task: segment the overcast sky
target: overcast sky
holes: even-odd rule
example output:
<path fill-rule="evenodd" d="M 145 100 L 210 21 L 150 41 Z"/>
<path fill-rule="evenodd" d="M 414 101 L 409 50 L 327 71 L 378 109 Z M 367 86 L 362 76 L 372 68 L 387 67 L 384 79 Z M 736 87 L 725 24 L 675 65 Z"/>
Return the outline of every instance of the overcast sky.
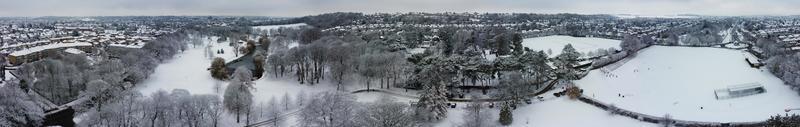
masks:
<path fill-rule="evenodd" d="M 245 16 L 298 16 L 311 15 L 332 12 L 363 12 L 367 13 L 386 12 L 390 13 L 399 12 L 494 12 L 549 13 L 609 14 L 664 15 L 687 14 L 716 15 L 734 16 L 739 15 L 800 15 L 800 0 L 0 0 L 0 16 L 117 16 L 140 15 L 222 15 Z"/>

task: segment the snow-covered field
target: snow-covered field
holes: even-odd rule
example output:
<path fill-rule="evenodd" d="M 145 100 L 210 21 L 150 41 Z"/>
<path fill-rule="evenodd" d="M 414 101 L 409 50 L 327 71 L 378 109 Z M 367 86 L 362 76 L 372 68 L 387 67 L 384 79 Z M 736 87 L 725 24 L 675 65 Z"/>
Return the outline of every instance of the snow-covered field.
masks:
<path fill-rule="evenodd" d="M 293 24 L 277 25 L 273 25 L 257 26 L 251 27 L 255 30 L 267 30 L 269 35 L 269 30 L 273 30 L 281 28 L 294 28 L 302 26 L 306 26 L 308 24 L 304 23 L 295 23 L 297 24 Z"/>
<path fill-rule="evenodd" d="M 151 76 L 135 88 L 144 95 L 148 96 L 159 90 L 171 91 L 174 89 L 185 89 L 194 94 L 215 94 L 221 96 L 229 82 L 214 79 L 206 69 L 210 66 L 211 60 L 206 56 L 204 46 L 192 47 L 184 52 L 178 54 L 171 60 L 158 66 L 155 71 Z M 255 81 L 255 89 L 253 92 L 255 104 L 266 104 L 270 99 L 274 98 L 280 100 L 283 96 L 288 94 L 293 99 L 301 92 L 309 96 L 314 93 L 325 91 L 334 90 L 335 86 L 323 81 L 315 86 L 303 85 L 299 84 L 291 78 L 281 78 L 279 79 L 268 77 L 273 75 L 265 75 L 265 77 Z M 205 44 L 217 45 L 214 37 L 212 41 L 206 40 Z M 284 125 L 294 125 L 296 122 L 290 120 Z M 219 89 L 215 89 L 215 85 L 219 85 Z M 229 125 L 235 123 L 226 123 Z"/>
<path fill-rule="evenodd" d="M 209 58 L 213 58 L 218 57 L 225 59 L 226 63 L 236 59 L 237 58 L 242 56 L 243 54 L 234 52 L 237 47 L 235 46 L 231 46 L 230 44 L 230 40 L 224 41 L 218 41 L 216 40 L 220 37 L 203 37 L 202 40 L 204 41 L 202 46 L 199 46 L 205 48 L 203 51 L 204 53 L 207 52 L 209 53 Z M 241 44 L 237 46 L 244 46 L 244 44 Z"/>
<path fill-rule="evenodd" d="M 588 127 L 592 126 L 605 127 L 653 127 L 657 125 L 640 121 L 623 116 L 613 115 L 606 111 L 576 100 L 571 100 L 565 97 L 558 98 L 552 98 L 548 100 L 521 107 L 513 112 L 514 122 L 511 126 L 518 127 Z"/>
<path fill-rule="evenodd" d="M 216 57 L 220 57 L 224 58 L 228 61 L 234 60 L 237 56 L 233 54 L 233 47 L 229 46 L 227 41 L 221 43 L 217 43 L 217 37 L 208 38 L 204 36 L 202 45 L 198 46 L 189 46 L 188 50 L 178 54 L 172 59 L 158 66 L 153 74 L 148 79 L 137 85 L 136 90 L 147 96 L 159 90 L 171 91 L 174 89 L 185 89 L 194 94 L 215 94 L 221 96 L 229 82 L 226 81 L 215 80 L 206 69 L 210 66 L 211 58 Z M 309 96 L 318 92 L 335 90 L 335 86 L 326 80 L 312 86 L 307 84 L 300 84 L 290 77 L 276 78 L 270 76 L 274 75 L 267 74 L 263 78 L 256 80 L 253 92 L 255 104 L 265 104 L 273 98 L 280 100 L 285 94 L 294 100 L 301 92 Z M 285 125 L 292 126 L 297 123 L 293 120 L 288 120 Z M 224 54 L 215 54 L 218 49 L 225 50 Z M 239 125 L 229 121 L 226 125 Z M 208 54 L 209 48 L 213 56 L 209 57 Z M 297 46 L 297 43 L 288 45 L 291 47 Z M 268 27 L 273 29 L 281 27 Z"/>
<path fill-rule="evenodd" d="M 606 103 L 611 103 L 621 108 L 656 116 L 663 116 L 668 113 L 674 118 L 683 120 L 729 122 L 761 121 L 767 119 L 770 115 L 782 114 L 787 107 L 800 107 L 800 97 L 780 80 L 768 72 L 768 70 L 751 68 L 745 61 L 743 51 L 714 48 L 700 48 L 654 46 L 640 51 L 638 55 L 619 68 L 608 73 L 604 73 L 599 70 L 593 70 L 584 78 L 574 82 L 587 91 L 583 95 L 595 98 Z M 727 86 L 754 82 L 762 84 L 767 92 L 762 94 L 724 100 L 719 100 L 715 98 L 714 90 L 729 87 Z"/>
<path fill-rule="evenodd" d="M 560 54 L 565 45 L 570 44 L 579 52 L 585 54 L 591 51 L 595 51 L 598 49 L 607 49 L 611 48 L 620 49 L 619 45 L 622 41 L 616 40 L 599 38 L 585 37 L 577 37 L 559 35 L 549 36 L 531 38 L 527 38 L 523 40 L 522 45 L 529 48 L 533 50 L 541 50 L 547 52 L 549 48 L 553 52 L 548 56 L 552 57 L 556 56 Z"/>
<path fill-rule="evenodd" d="M 217 43 L 217 37 L 211 37 L 209 38 L 203 37 L 203 44 L 199 46 L 189 46 L 189 49 L 174 56 L 174 58 L 158 66 L 153 74 L 149 76 L 147 80 L 138 85 L 137 89 L 145 95 L 161 90 L 171 91 L 173 89 L 185 89 L 194 94 L 212 94 L 217 93 L 216 89 L 214 88 L 215 84 L 221 84 L 220 86 L 223 90 L 227 84 L 225 82 L 213 79 L 208 71 L 206 70 L 210 65 L 212 58 L 217 57 L 223 58 L 227 61 L 231 61 L 238 57 L 234 53 L 233 47 L 228 45 L 227 41 L 222 43 Z M 224 53 L 220 54 L 215 53 L 218 50 L 224 50 Z M 211 50 L 211 56 L 205 56 L 209 54 L 208 50 Z"/>
<path fill-rule="evenodd" d="M 641 122 L 637 120 L 622 116 L 616 115 L 612 115 L 608 112 L 599 108 L 574 100 L 570 100 L 565 97 L 558 98 L 552 97 L 552 91 L 543 95 L 550 95 L 543 101 L 534 101 L 534 103 L 529 105 L 525 104 L 513 111 L 513 122 L 509 127 L 653 127 L 657 126 L 656 124 Z M 458 126 L 463 122 L 463 115 L 466 115 L 464 107 L 466 103 L 460 103 L 458 108 L 448 110 L 448 117 L 435 126 L 447 127 Z M 491 122 L 495 122 L 499 114 L 499 108 L 495 107 L 493 109 Z"/>
<path fill-rule="evenodd" d="M 212 94 L 217 93 L 214 89 L 214 84 L 222 84 L 221 89 L 228 84 L 221 81 L 213 79 L 210 74 L 206 69 L 210 66 L 211 60 L 207 56 L 203 46 L 194 47 L 190 46 L 187 50 L 174 56 L 174 58 L 165 62 L 165 63 L 158 65 L 153 74 L 148 77 L 147 79 L 137 86 L 137 90 L 141 92 L 143 95 L 147 96 L 159 90 L 171 91 L 173 89 L 185 89 L 194 94 Z M 212 38 L 213 42 L 204 38 L 205 44 L 216 44 L 216 38 Z"/>

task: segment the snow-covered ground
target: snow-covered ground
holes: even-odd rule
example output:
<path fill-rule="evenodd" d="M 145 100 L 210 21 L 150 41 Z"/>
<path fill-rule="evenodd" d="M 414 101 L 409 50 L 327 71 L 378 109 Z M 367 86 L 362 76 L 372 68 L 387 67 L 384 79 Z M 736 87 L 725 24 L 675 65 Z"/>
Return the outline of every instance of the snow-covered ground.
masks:
<path fill-rule="evenodd" d="M 203 52 L 208 52 L 211 54 L 209 58 L 213 58 L 218 57 L 225 59 L 226 63 L 234 60 L 237 58 L 242 56 L 244 54 L 238 53 L 236 53 L 235 46 L 231 46 L 230 44 L 230 40 L 224 41 L 220 41 L 218 42 L 219 37 L 204 37 L 202 40 L 204 41 L 203 44 L 205 48 Z M 242 44 L 238 46 L 244 46 L 244 44 Z M 222 51 L 220 52 L 218 54 L 218 51 Z"/>
<path fill-rule="evenodd" d="M 657 126 L 656 124 L 641 122 L 637 120 L 622 116 L 612 115 L 608 112 L 604 110 L 576 100 L 570 100 L 566 97 L 556 98 L 551 95 L 553 91 L 543 95 L 550 95 L 543 101 L 534 101 L 533 105 L 524 104 L 517 109 L 512 111 L 514 119 L 510 127 L 653 127 Z M 448 117 L 434 126 L 446 127 L 459 126 L 463 121 L 463 115 L 466 115 L 464 107 L 467 103 L 459 103 L 459 108 L 451 109 L 448 110 Z M 496 122 L 499 114 L 499 108 L 495 106 L 492 110 L 491 122 Z"/>
<path fill-rule="evenodd" d="M 595 51 L 598 49 L 607 49 L 611 48 L 620 49 L 618 45 L 622 42 L 618 40 L 600 38 L 584 37 L 577 37 L 558 35 L 548 36 L 531 38 L 527 38 L 523 40 L 522 45 L 536 51 L 541 50 L 547 52 L 549 48 L 553 52 L 548 56 L 552 57 L 556 56 L 560 54 L 565 45 L 570 44 L 579 52 L 585 54 L 591 51 Z"/>
<path fill-rule="evenodd" d="M 635 57 L 619 68 L 608 73 L 597 70 L 592 71 L 584 78 L 574 82 L 587 91 L 583 95 L 630 110 L 655 116 L 663 116 L 668 113 L 674 118 L 683 120 L 729 122 L 761 121 L 767 119 L 770 115 L 782 114 L 787 107 L 800 107 L 800 97 L 780 80 L 764 69 L 751 68 L 744 60 L 745 56 L 742 51 L 716 48 L 702 48 L 653 46 L 639 52 Z M 715 98 L 714 90 L 729 87 L 727 86 L 754 82 L 762 84 L 766 90 L 766 93 L 743 97 L 724 100 L 719 100 Z"/>
<path fill-rule="evenodd" d="M 723 41 L 720 43 L 724 43 L 733 42 L 734 37 L 733 36 L 734 29 L 733 28 L 729 28 L 729 29 L 722 31 L 720 31 L 720 35 L 723 36 Z"/>
<path fill-rule="evenodd" d="M 218 37 L 202 37 L 203 44 L 197 47 L 189 46 L 188 50 L 178 54 L 172 59 L 158 66 L 153 74 L 140 84 L 139 83 L 136 89 L 146 95 L 160 90 L 185 89 L 194 94 L 214 94 L 218 91 L 214 88 L 216 84 L 220 84 L 220 88 L 219 92 L 224 92 L 224 88 L 227 86 L 227 82 L 213 79 L 210 74 L 206 69 L 210 66 L 211 58 L 216 57 L 220 57 L 225 58 L 227 62 L 238 57 L 233 52 L 234 47 L 230 46 L 227 40 L 220 43 L 217 42 Z M 278 98 L 289 92 L 293 97 L 296 93 L 304 90 L 308 92 L 321 91 L 335 89 L 335 86 L 328 83 L 330 81 L 321 81 L 321 83 L 314 86 L 302 85 L 299 84 L 291 78 L 283 78 L 279 79 L 271 78 L 272 75 L 265 75 L 265 77 L 256 81 L 254 94 L 256 97 L 256 102 L 263 101 L 267 101 L 273 96 L 278 95 Z M 283 27 L 293 27 L 305 25 L 305 23 L 299 24 L 259 26 L 253 28 L 264 29 L 275 29 Z M 216 51 L 221 49 L 224 50 L 224 54 L 217 54 Z M 211 50 L 212 57 L 208 57 L 208 52 L 207 48 Z M 294 47 L 298 44 L 290 44 L 290 47 Z"/>
<path fill-rule="evenodd" d="M 218 37 L 202 37 L 203 43 L 198 46 L 189 46 L 188 50 L 178 54 L 172 59 L 158 66 L 153 74 L 144 81 L 136 86 L 136 90 L 147 96 L 159 90 L 171 91 L 174 89 L 185 89 L 193 94 L 215 94 L 221 96 L 229 82 L 214 79 L 207 70 L 211 62 L 211 58 L 220 57 L 229 61 L 233 60 L 239 56 L 233 54 L 234 47 L 230 46 L 228 41 L 217 42 Z M 255 81 L 253 93 L 254 97 L 254 104 L 265 104 L 274 98 L 278 102 L 285 94 L 294 100 L 301 91 L 309 97 L 318 92 L 335 90 L 335 86 L 326 80 L 312 86 L 307 84 L 300 84 L 290 77 L 276 78 L 270 76 L 274 75 L 267 74 L 262 78 Z M 277 26 L 259 26 L 264 29 L 275 29 L 288 26 L 286 25 L 281 25 Z M 297 124 L 293 117 L 283 125 L 292 126 Z M 238 124 L 227 121 L 224 125 L 231 125 L 240 126 Z M 297 42 L 288 44 L 288 47 L 297 47 Z M 223 54 L 216 54 L 219 49 L 224 50 Z M 306 24 L 293 24 L 297 26 Z"/>
<path fill-rule="evenodd" d="M 214 87 L 218 83 L 223 90 L 228 83 L 213 79 L 210 74 L 206 69 L 210 67 L 211 58 L 218 57 L 224 58 L 227 61 L 235 60 L 236 56 L 233 52 L 233 47 L 228 45 L 227 41 L 222 43 L 217 43 L 217 37 L 210 37 L 212 38 L 203 37 L 203 44 L 197 47 L 189 46 L 189 49 L 174 56 L 174 58 L 158 66 L 153 74 L 148 77 L 145 81 L 138 85 L 137 89 L 145 95 L 149 95 L 159 90 L 171 91 L 173 89 L 185 89 L 194 94 L 211 94 L 218 93 Z M 211 49 L 212 57 L 206 56 L 208 51 L 206 48 Z M 225 51 L 221 54 L 217 54 L 216 51 L 221 49 Z"/>
<path fill-rule="evenodd" d="M 392 97 L 396 99 L 396 101 L 405 103 L 410 102 L 415 102 L 419 100 L 417 98 L 413 98 L 400 96 L 390 95 L 385 93 L 375 92 L 366 92 L 364 93 L 357 93 L 353 94 L 357 97 L 357 101 L 360 102 L 374 102 L 381 98 L 381 96 L 388 96 Z"/>
<path fill-rule="evenodd" d="M 221 94 L 229 82 L 213 79 L 207 69 L 211 61 L 207 55 L 206 45 L 211 45 L 212 49 L 219 48 L 226 48 L 227 43 L 216 43 L 216 38 L 205 39 L 204 45 L 192 47 L 157 67 L 155 73 L 135 88 L 147 96 L 158 90 L 185 89 L 194 94 Z M 611 116 L 603 110 L 582 103 L 561 98 L 556 98 L 548 101 L 538 102 L 536 104 L 523 106 L 514 111 L 515 121 L 513 126 L 577 126 L 596 125 L 619 126 L 650 126 L 649 124 L 618 116 Z M 273 98 L 280 99 L 287 94 L 293 99 L 302 92 L 310 96 L 318 92 L 334 90 L 336 86 L 325 80 L 316 85 L 299 84 L 291 77 L 275 78 L 269 73 L 263 78 L 255 81 L 254 100 L 256 104 L 263 104 Z M 459 125 L 463 116 L 465 103 L 460 103 L 458 109 L 450 109 L 449 117 L 435 126 L 450 126 Z M 386 93 L 370 92 L 355 94 L 359 102 L 373 102 Z M 357 82 L 348 82 L 346 87 L 347 91 L 358 89 L 364 87 Z M 401 102 L 417 101 L 416 98 L 393 96 Z M 298 124 L 291 116 L 285 125 L 290 126 Z M 560 122 L 570 120 L 589 120 L 593 122 Z M 400 88 L 392 90 L 405 93 Z M 215 85 L 219 85 L 219 90 L 215 89 Z M 239 125 L 233 123 L 229 123 L 225 125 Z M 409 94 L 414 95 L 412 90 Z"/>
<path fill-rule="evenodd" d="M 171 91 L 173 89 L 186 89 L 193 94 L 212 94 L 217 93 L 214 89 L 214 84 L 221 84 L 222 89 L 227 83 L 214 79 L 206 69 L 210 67 L 211 59 L 205 56 L 206 54 L 204 48 L 199 48 L 204 46 L 195 47 L 189 46 L 189 48 L 183 52 L 175 55 L 173 59 L 169 60 L 164 63 L 157 66 L 153 74 L 148 77 L 145 81 L 137 85 L 137 90 L 141 92 L 143 95 L 147 96 L 159 90 Z M 213 42 L 208 40 L 204 38 L 205 44 L 216 44 L 216 38 L 212 38 Z"/>
<path fill-rule="evenodd" d="M 653 127 L 657 125 L 640 121 L 623 116 L 613 115 L 606 111 L 588 104 L 575 100 L 571 100 L 565 97 L 560 97 L 544 101 L 521 107 L 513 111 L 514 121 L 511 126 L 518 127 L 588 127 L 592 126 L 615 127 Z"/>
<path fill-rule="evenodd" d="M 193 94 L 215 94 L 221 97 L 225 89 L 229 82 L 217 80 L 211 77 L 210 73 L 206 69 L 210 66 L 211 60 L 206 55 L 205 46 L 194 47 L 190 46 L 188 50 L 178 54 L 172 59 L 158 66 L 153 74 L 147 79 L 137 86 L 135 89 L 147 97 L 158 90 L 172 91 L 174 89 L 185 89 Z M 300 92 L 304 93 L 308 96 L 318 92 L 335 90 L 335 86 L 330 84 L 329 81 L 323 81 L 319 84 L 312 86 L 305 84 L 299 84 L 290 77 L 278 78 L 269 77 L 273 75 L 265 75 L 265 77 L 255 81 L 253 93 L 255 104 L 266 104 L 270 99 L 274 98 L 280 100 L 284 95 L 288 94 L 290 98 L 295 99 Z M 210 40 L 206 40 L 204 44 L 217 45 L 215 37 Z M 295 121 L 290 120 L 284 125 L 296 125 Z M 219 89 L 214 87 L 219 84 Z"/>
<path fill-rule="evenodd" d="M 267 30 L 268 35 L 269 33 L 269 31 L 281 28 L 294 28 L 302 26 L 306 26 L 308 24 L 304 23 L 297 23 L 295 24 L 276 25 L 272 25 L 258 26 L 251 27 L 255 30 L 259 30 L 259 31 L 263 30 Z"/>

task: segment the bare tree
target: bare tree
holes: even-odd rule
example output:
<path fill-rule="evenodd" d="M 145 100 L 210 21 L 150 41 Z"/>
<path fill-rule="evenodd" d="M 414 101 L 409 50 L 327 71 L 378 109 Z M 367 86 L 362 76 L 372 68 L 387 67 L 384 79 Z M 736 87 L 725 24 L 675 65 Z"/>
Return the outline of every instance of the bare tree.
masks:
<path fill-rule="evenodd" d="M 236 115 L 237 119 L 237 123 L 240 122 L 241 113 L 245 113 L 250 114 L 250 108 L 253 102 L 253 96 L 249 89 L 253 89 L 252 77 L 250 73 L 250 70 L 243 67 L 239 67 L 233 74 L 233 79 L 226 89 L 223 102 L 227 110 L 231 111 Z"/>
<path fill-rule="evenodd" d="M 365 126 L 378 127 L 401 127 L 416 126 L 413 116 L 413 112 L 406 103 L 397 102 L 395 98 L 387 95 L 382 95 L 376 102 L 368 103 L 365 109 L 360 112 L 359 119 Z"/>
<path fill-rule="evenodd" d="M 109 90 L 111 86 L 106 82 L 102 80 L 94 80 L 87 83 L 86 90 L 86 96 L 89 96 L 95 98 L 93 99 L 92 99 L 97 106 L 98 107 L 94 109 L 101 110 L 104 103 L 104 102 L 112 96 L 108 95 L 111 91 Z"/>
<path fill-rule="evenodd" d="M 332 92 L 324 92 L 317 94 L 314 98 L 310 98 L 307 105 L 302 108 L 300 112 L 300 120 L 301 126 L 312 126 L 335 127 L 357 126 L 357 122 L 355 122 L 356 109 L 359 108 L 357 104 L 354 96 L 346 93 Z"/>
<path fill-rule="evenodd" d="M 300 91 L 299 91 L 296 98 L 297 106 L 301 106 L 300 107 L 304 106 L 304 104 L 305 104 L 307 100 L 306 101 L 307 97 L 305 96 L 307 96 L 305 92 L 302 90 Z"/>
<path fill-rule="evenodd" d="M 281 116 L 283 112 L 283 110 L 280 110 L 280 104 L 278 104 L 277 99 L 274 98 L 276 97 L 272 97 L 269 101 L 267 107 L 267 118 L 271 120 L 273 120 L 273 126 L 280 126 L 283 122 L 284 119 L 281 119 Z"/>
<path fill-rule="evenodd" d="M 468 104 L 465 108 L 467 112 L 467 114 L 463 118 L 465 122 L 460 126 L 467 127 L 477 127 L 494 126 L 487 120 L 491 120 L 493 115 L 492 114 L 492 110 L 486 109 L 484 109 L 484 102 L 481 102 L 477 100 L 478 96 L 472 96 L 473 100 L 473 101 Z"/>
<path fill-rule="evenodd" d="M 0 117 L 0 126 L 41 126 L 44 119 L 44 115 L 42 109 L 38 108 L 32 99 L 24 92 L 20 89 L 18 85 L 7 82 L 5 86 L 0 86 L 0 108 Z"/>
<path fill-rule="evenodd" d="M 288 93 L 285 93 L 282 98 L 281 104 L 283 104 L 284 110 L 289 110 L 289 108 L 292 104 L 292 102 L 291 98 Z"/>

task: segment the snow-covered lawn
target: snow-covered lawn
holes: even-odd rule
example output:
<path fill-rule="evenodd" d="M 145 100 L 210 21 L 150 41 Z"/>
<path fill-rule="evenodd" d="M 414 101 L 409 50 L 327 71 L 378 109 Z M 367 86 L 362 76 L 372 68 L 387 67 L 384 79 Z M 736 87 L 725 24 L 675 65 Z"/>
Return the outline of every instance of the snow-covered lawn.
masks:
<path fill-rule="evenodd" d="M 153 74 L 148 77 L 145 81 L 137 85 L 137 90 L 141 92 L 143 95 L 147 96 L 159 90 L 165 90 L 169 92 L 173 89 L 186 89 L 193 94 L 211 94 L 216 93 L 213 86 L 218 83 L 221 84 L 220 88 L 224 89 L 227 83 L 214 79 L 206 69 L 210 67 L 211 59 L 207 58 L 203 46 L 194 47 L 189 46 L 188 50 L 175 55 L 173 59 L 169 60 L 164 63 L 157 66 Z M 216 44 L 216 38 L 212 38 L 213 42 L 205 39 L 205 44 Z"/>
<path fill-rule="evenodd" d="M 185 89 L 194 94 L 221 94 L 227 86 L 228 82 L 214 79 L 207 70 L 211 63 L 211 59 L 207 58 L 203 46 L 194 47 L 190 46 L 190 48 L 184 52 L 178 54 L 171 60 L 158 66 L 153 74 L 135 88 L 144 95 L 149 95 L 159 90 L 163 90 L 170 91 L 174 89 Z M 279 78 L 275 78 L 270 74 L 266 74 L 265 77 L 254 81 L 255 85 L 255 89 L 253 93 L 255 97 L 256 103 L 269 101 L 274 96 L 278 99 L 288 93 L 293 98 L 301 91 L 305 91 L 308 95 L 322 91 L 335 90 L 335 86 L 326 80 L 312 86 L 305 84 L 300 84 L 290 76 Z M 206 44 L 217 45 L 215 41 L 206 41 Z M 215 88 L 215 84 L 219 84 L 220 88 L 218 93 Z"/>
<path fill-rule="evenodd" d="M 636 120 L 625 116 L 613 115 L 606 111 L 588 104 L 575 100 L 571 100 L 566 97 L 561 97 L 559 98 L 552 98 L 548 100 L 521 107 L 513 111 L 514 121 L 511 126 L 518 127 L 588 127 L 592 126 L 613 127 L 653 127 L 657 125 Z"/>
<path fill-rule="evenodd" d="M 550 92 L 544 101 L 534 101 L 533 105 L 524 104 L 513 112 L 513 122 L 509 127 L 653 127 L 657 126 L 656 124 L 641 122 L 637 120 L 622 116 L 616 115 L 612 115 L 608 112 L 599 108 L 574 100 L 570 100 L 566 97 L 556 98 L 552 96 L 552 92 Z M 435 125 L 443 127 L 459 126 L 463 121 L 463 115 L 466 115 L 464 107 L 467 103 L 458 103 L 458 108 L 454 109 L 450 108 L 448 111 L 448 117 Z M 495 106 L 492 110 L 490 122 L 496 122 L 499 115 L 499 108 Z"/>
<path fill-rule="evenodd" d="M 171 91 L 174 89 L 185 89 L 194 94 L 215 94 L 221 97 L 225 89 L 229 82 L 217 80 L 211 77 L 210 73 L 206 70 L 210 65 L 211 60 L 206 55 L 205 45 L 196 47 L 189 46 L 189 49 L 184 52 L 178 54 L 172 59 L 158 66 L 155 71 L 148 79 L 137 85 L 136 90 L 147 96 L 159 90 Z M 331 85 L 328 81 L 321 81 L 321 83 L 313 86 L 306 84 L 299 84 L 290 77 L 278 78 L 269 77 L 270 75 L 265 75 L 265 77 L 255 81 L 253 93 L 254 97 L 254 104 L 267 104 L 271 98 L 276 98 L 279 103 L 283 96 L 287 94 L 292 100 L 296 99 L 297 95 L 301 92 L 305 93 L 307 98 L 318 92 L 335 90 L 335 85 Z M 215 41 L 206 41 L 204 45 L 209 44 L 216 45 L 216 38 L 211 39 Z M 295 125 L 296 121 L 290 120 L 285 125 Z M 239 127 L 239 124 L 229 122 L 223 125 L 230 125 L 235 124 Z M 219 91 L 214 87 L 219 83 Z"/>
<path fill-rule="evenodd" d="M 367 92 L 363 93 L 357 93 L 353 94 L 357 97 L 357 101 L 360 102 L 374 102 L 381 98 L 381 96 L 389 96 L 395 98 L 397 102 L 407 103 L 410 102 L 414 102 L 418 101 L 418 98 L 414 98 L 399 96 L 392 95 L 384 93 L 376 92 Z"/>
<path fill-rule="evenodd" d="M 729 122 L 761 121 L 767 119 L 770 115 L 782 114 L 787 107 L 800 107 L 800 97 L 780 80 L 764 69 L 751 68 L 744 60 L 745 56 L 742 51 L 715 48 L 669 47 L 663 46 L 653 46 L 639 52 L 637 56 L 619 68 L 608 73 L 604 73 L 599 70 L 593 70 L 584 78 L 574 82 L 586 90 L 583 95 L 630 110 L 655 116 L 663 116 L 668 113 L 674 118 L 683 120 Z M 719 100 L 715 98 L 714 90 L 729 87 L 727 86 L 754 82 L 762 84 L 766 90 L 766 93 L 743 97 L 724 100 Z"/>
<path fill-rule="evenodd" d="M 606 39 L 602 38 L 582 37 L 577 37 L 558 35 L 548 36 L 531 38 L 527 38 L 523 40 L 522 45 L 536 51 L 540 50 L 547 52 L 549 48 L 553 52 L 548 56 L 553 57 L 560 54 L 565 45 L 570 44 L 579 52 L 585 54 L 591 51 L 595 51 L 598 49 L 607 49 L 612 48 L 619 49 L 620 40 Z"/>
<path fill-rule="evenodd" d="M 225 59 L 226 63 L 234 60 L 239 57 L 243 56 L 244 55 L 240 53 L 236 53 L 235 46 L 231 46 L 230 44 L 230 40 L 223 41 L 219 42 L 216 40 L 220 38 L 218 37 L 205 37 L 201 40 L 205 41 L 203 43 L 205 48 L 203 52 L 208 52 L 211 54 L 210 57 L 211 58 L 219 57 Z M 244 44 L 242 44 L 238 46 L 244 46 Z M 222 52 L 217 52 L 220 51 Z"/>

